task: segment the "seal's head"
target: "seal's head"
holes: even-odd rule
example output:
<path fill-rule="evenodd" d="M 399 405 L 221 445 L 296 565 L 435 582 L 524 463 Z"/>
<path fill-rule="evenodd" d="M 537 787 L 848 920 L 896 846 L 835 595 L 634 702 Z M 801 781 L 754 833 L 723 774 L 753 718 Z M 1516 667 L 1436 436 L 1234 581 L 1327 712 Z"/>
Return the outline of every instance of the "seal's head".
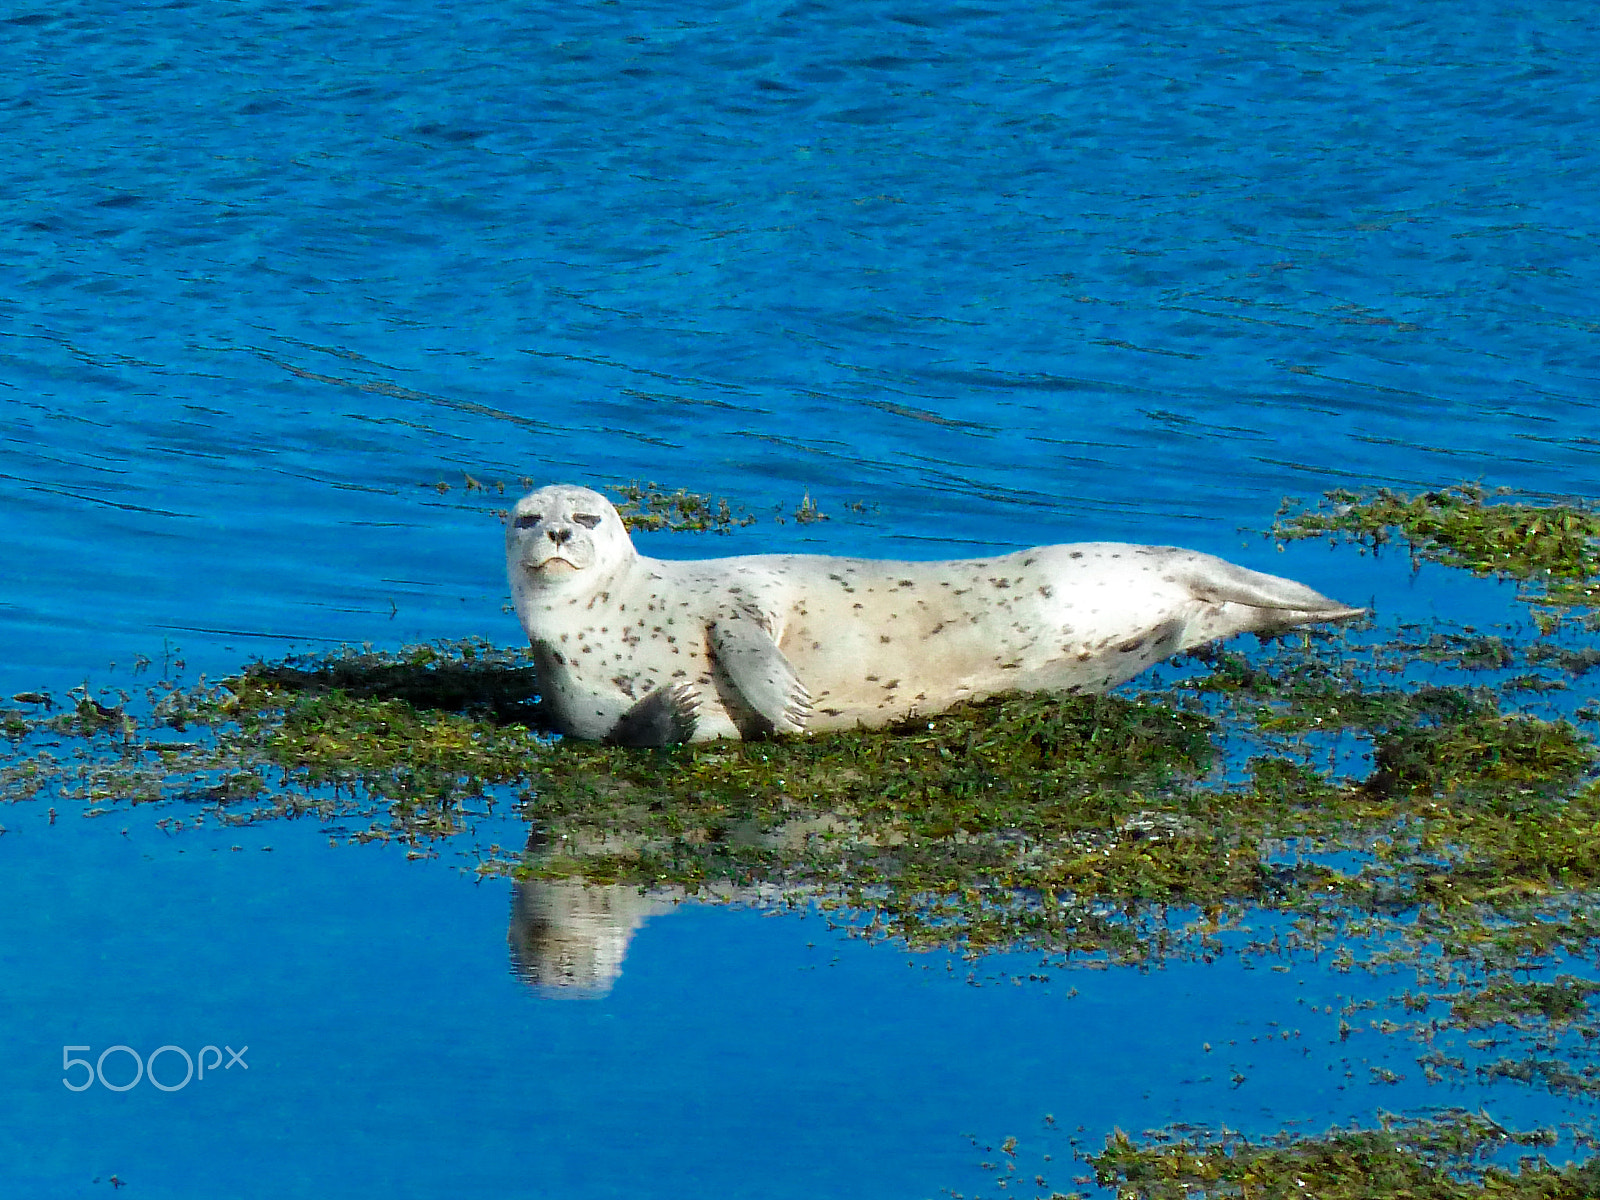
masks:
<path fill-rule="evenodd" d="M 575 485 L 551 485 L 530 493 L 517 502 L 506 520 L 507 567 L 513 582 L 540 589 L 569 582 L 578 583 L 589 580 L 629 560 L 634 554 L 632 543 L 614 506 L 602 494 Z"/>

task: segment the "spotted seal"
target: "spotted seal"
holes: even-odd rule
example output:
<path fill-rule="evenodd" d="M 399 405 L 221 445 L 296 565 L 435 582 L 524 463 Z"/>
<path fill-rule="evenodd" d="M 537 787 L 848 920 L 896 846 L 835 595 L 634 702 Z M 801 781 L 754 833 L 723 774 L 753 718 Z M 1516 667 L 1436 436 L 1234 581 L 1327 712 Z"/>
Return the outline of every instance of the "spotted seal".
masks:
<path fill-rule="evenodd" d="M 579 486 L 552 484 L 521 498 L 505 520 L 508 575 L 516 612 L 533 648 L 543 699 L 553 726 L 565 734 L 638 746 L 878 725 L 1006 691 L 1100 692 L 1185 649 L 1228 635 L 1352 617 L 1361 613 L 1294 582 L 1175 547 L 1106 543 L 1060 544 L 967 561 L 903 562 L 786 554 L 695 560 L 657 560 L 638 554 L 614 506 L 599 493 Z"/>

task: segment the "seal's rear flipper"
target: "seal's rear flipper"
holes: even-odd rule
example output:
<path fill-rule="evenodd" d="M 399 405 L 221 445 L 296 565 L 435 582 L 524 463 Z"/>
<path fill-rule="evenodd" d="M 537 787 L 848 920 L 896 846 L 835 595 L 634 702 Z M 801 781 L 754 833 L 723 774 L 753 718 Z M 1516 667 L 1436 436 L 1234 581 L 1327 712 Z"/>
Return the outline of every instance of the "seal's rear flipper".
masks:
<path fill-rule="evenodd" d="M 738 699 L 766 727 L 755 732 L 797 733 L 803 731 L 811 713 L 811 700 L 808 692 L 769 633 L 753 619 L 735 618 L 716 622 L 708 628 L 708 639 L 714 663 L 738 694 Z"/>
<path fill-rule="evenodd" d="M 1193 554 L 1180 576 L 1198 599 L 1235 604 L 1263 610 L 1262 621 L 1268 624 L 1289 624 L 1350 619 L 1365 614 L 1365 609 L 1346 606 L 1304 585 L 1288 579 L 1248 569 L 1208 555 Z"/>
<path fill-rule="evenodd" d="M 689 742 L 696 728 L 699 703 L 695 689 L 687 684 L 677 684 L 651 692 L 633 705 L 620 717 L 604 740 L 609 744 L 638 747 L 656 747 Z"/>
<path fill-rule="evenodd" d="M 1303 624 L 1348 620 L 1365 615 L 1366 610 L 1347 606 L 1295 581 L 1243 568 L 1208 555 L 1184 552 L 1184 560 L 1169 580 L 1182 583 L 1201 606 L 1188 617 L 1179 649 L 1188 649 L 1213 640 L 1245 632 L 1272 634 Z"/>

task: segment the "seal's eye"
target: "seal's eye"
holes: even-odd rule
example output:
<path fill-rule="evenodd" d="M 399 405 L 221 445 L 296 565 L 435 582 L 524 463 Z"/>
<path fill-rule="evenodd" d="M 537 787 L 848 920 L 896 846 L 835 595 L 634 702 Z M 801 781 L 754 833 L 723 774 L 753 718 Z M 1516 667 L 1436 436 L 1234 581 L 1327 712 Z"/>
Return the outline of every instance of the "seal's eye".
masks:
<path fill-rule="evenodd" d="M 542 518 L 541 514 L 531 513 L 525 513 L 517 516 L 514 524 L 517 529 L 526 529 L 531 528 L 539 524 Z"/>
<path fill-rule="evenodd" d="M 572 518 L 578 523 L 589 529 L 594 529 L 601 523 L 602 517 L 598 515 L 575 513 Z"/>

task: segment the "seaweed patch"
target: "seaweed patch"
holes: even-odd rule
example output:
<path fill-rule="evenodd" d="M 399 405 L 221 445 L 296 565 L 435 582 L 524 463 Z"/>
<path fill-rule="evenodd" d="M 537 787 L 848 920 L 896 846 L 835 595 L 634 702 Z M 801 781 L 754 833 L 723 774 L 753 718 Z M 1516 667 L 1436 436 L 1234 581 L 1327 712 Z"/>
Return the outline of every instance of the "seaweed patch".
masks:
<path fill-rule="evenodd" d="M 1523 597 L 1542 611 L 1546 624 L 1556 623 L 1560 608 L 1600 605 L 1600 513 L 1591 502 L 1550 505 L 1516 500 L 1508 489 L 1488 490 L 1477 484 L 1466 483 L 1414 495 L 1383 488 L 1368 492 L 1332 490 L 1311 508 L 1285 500 L 1271 532 L 1281 542 L 1315 537 L 1352 541 L 1374 551 L 1397 538 L 1407 546 L 1415 562 L 1426 560 L 1488 576 L 1514 580 L 1524 585 Z"/>

